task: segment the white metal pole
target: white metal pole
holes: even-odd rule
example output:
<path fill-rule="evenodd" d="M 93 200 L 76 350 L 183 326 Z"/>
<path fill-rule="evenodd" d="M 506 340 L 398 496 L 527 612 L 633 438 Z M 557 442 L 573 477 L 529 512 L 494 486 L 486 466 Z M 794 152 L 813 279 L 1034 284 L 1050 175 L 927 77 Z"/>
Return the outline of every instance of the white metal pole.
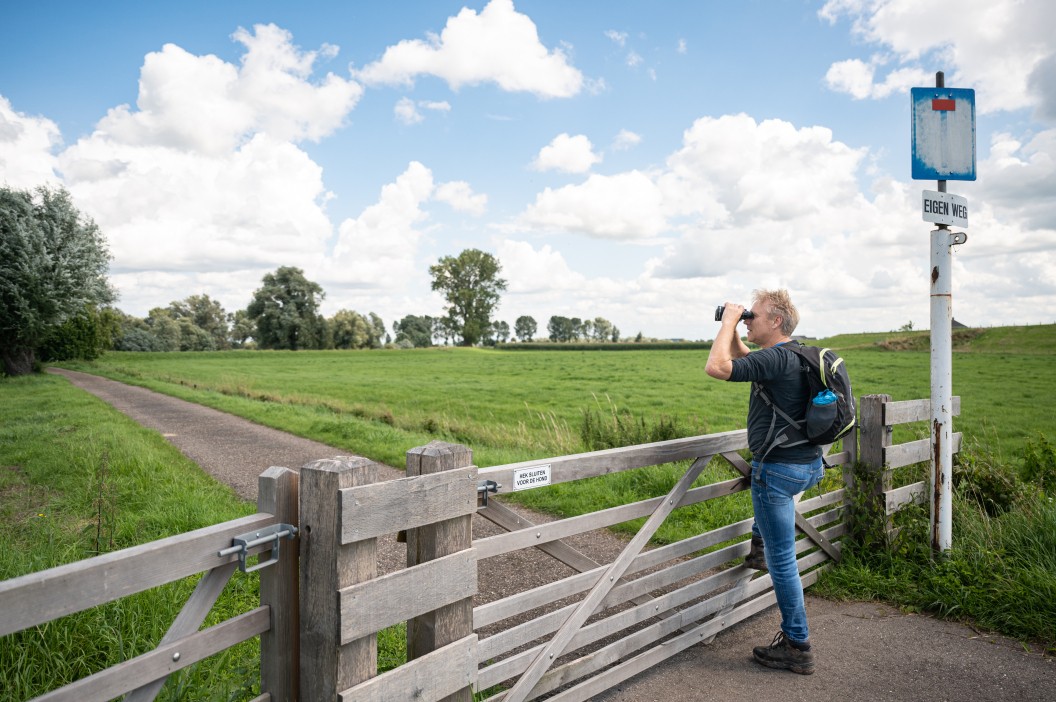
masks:
<path fill-rule="evenodd" d="M 931 302 L 930 306 L 932 445 L 931 483 L 933 487 L 933 497 L 931 507 L 931 540 L 933 552 L 945 552 L 951 548 L 952 540 L 952 331 L 952 234 L 946 227 L 931 231 Z"/>

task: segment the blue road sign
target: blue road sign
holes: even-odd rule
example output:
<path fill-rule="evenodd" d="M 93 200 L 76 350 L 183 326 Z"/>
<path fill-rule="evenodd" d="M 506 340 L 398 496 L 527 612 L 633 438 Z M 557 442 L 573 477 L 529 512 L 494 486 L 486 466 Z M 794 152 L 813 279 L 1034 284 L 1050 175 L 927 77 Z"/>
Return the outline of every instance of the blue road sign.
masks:
<path fill-rule="evenodd" d="M 976 180 L 975 93 L 972 89 L 936 88 L 911 88 L 912 112 L 912 179 L 923 180 Z"/>

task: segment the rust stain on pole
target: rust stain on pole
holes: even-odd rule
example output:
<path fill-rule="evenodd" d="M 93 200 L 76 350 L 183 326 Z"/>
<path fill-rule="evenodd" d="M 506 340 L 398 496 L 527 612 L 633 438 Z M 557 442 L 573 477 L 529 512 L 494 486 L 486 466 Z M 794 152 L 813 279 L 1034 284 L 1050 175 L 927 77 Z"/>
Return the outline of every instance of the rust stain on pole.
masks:
<path fill-rule="evenodd" d="M 935 468 L 933 490 L 934 495 L 933 502 L 933 510 L 931 530 L 933 552 L 939 552 L 941 543 L 939 526 L 940 522 L 940 515 L 939 508 L 944 480 L 944 476 L 940 470 L 941 462 L 941 422 L 937 419 L 933 419 L 933 464 Z"/>

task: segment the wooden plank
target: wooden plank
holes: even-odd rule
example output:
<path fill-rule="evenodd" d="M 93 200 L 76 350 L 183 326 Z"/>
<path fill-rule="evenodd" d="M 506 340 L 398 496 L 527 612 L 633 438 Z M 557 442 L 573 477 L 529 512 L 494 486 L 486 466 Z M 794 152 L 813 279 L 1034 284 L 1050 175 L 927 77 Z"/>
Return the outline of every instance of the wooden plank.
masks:
<path fill-rule="evenodd" d="M 885 425 L 890 426 L 919 421 L 930 421 L 932 417 L 930 398 L 924 399 L 904 401 L 890 401 L 885 404 L 883 417 Z M 960 397 L 955 395 L 952 399 L 952 416 L 959 416 L 961 408 Z"/>
<path fill-rule="evenodd" d="M 648 592 L 659 589 L 700 574 L 746 552 L 747 548 L 741 545 L 733 545 L 688 561 L 676 563 L 670 567 L 615 587 L 603 601 L 599 609 L 616 606 Z M 573 603 L 480 641 L 479 650 L 482 656 L 493 657 L 557 630 L 578 605 Z M 655 615 L 665 610 L 657 604 L 666 600 L 662 597 L 649 601 Z M 705 590 L 695 593 L 691 598 L 706 594 Z"/>
<path fill-rule="evenodd" d="M 427 562 L 410 568 L 399 570 L 339 591 L 340 641 L 346 643 L 465 598 L 470 598 L 477 592 L 477 561 L 473 548 Z"/>
<path fill-rule="evenodd" d="M 300 544 L 299 562 L 300 622 L 300 669 L 306 673 L 300 676 L 300 700 L 332 700 L 341 691 L 377 675 L 376 635 L 343 644 L 339 639 L 340 616 L 338 590 L 372 579 L 377 575 L 377 552 L 375 538 L 349 544 L 341 544 L 340 490 L 376 481 L 377 465 L 363 458 L 339 457 L 309 463 L 301 469 L 299 486 Z"/>
<path fill-rule="evenodd" d="M 338 699 L 342 702 L 416 702 L 420 700 L 436 700 L 477 684 L 477 673 L 475 649 L 477 636 L 471 635 L 422 656 L 359 685 L 341 692 Z"/>
<path fill-rule="evenodd" d="M 654 644 L 673 633 L 665 622 L 653 627 L 641 630 L 598 651 L 566 664 L 551 672 L 533 691 L 533 695 L 545 694 L 585 676 L 614 664 L 633 652 Z M 774 604 L 776 600 L 772 590 L 733 608 L 727 615 L 710 619 L 694 627 L 675 639 L 669 639 L 647 651 L 661 651 L 660 661 L 670 656 L 665 650 L 675 642 L 683 642 L 679 650 L 699 642 L 707 641 L 729 626 Z M 550 699 L 589 699 L 614 683 L 607 671 L 586 681 L 587 686 L 600 685 L 587 697 L 581 697 L 583 689 L 568 697 L 563 694 Z M 817 576 L 817 570 L 802 577 L 805 586 L 814 582 Z M 762 589 L 753 580 L 752 592 L 758 592 Z M 812 566 L 801 564 L 804 569 Z"/>
<path fill-rule="evenodd" d="M 571 639 L 583 624 L 597 608 L 618 579 L 622 577 L 631 563 L 676 506 L 710 460 L 710 456 L 697 459 L 679 480 L 656 510 L 612 564 L 601 578 L 509 691 L 507 698 L 510 702 L 524 702 L 535 685 L 557 657 L 563 653 Z"/>
<path fill-rule="evenodd" d="M 710 455 L 747 448 L 747 431 L 742 429 L 733 431 L 578 454 L 523 462 L 486 468 L 479 470 L 479 479 L 491 479 L 503 486 L 502 492 L 511 491 L 513 483 L 513 476 L 516 471 L 549 464 L 551 468 L 551 484 L 565 482 L 638 468 Z"/>
<path fill-rule="evenodd" d="M 720 620 L 712 620 L 661 645 L 653 646 L 640 654 L 548 699 L 548 702 L 581 702 L 592 698 L 628 679 L 657 665 L 674 655 L 769 607 L 776 601 L 771 592 L 741 605 Z M 819 571 L 814 571 L 803 577 L 805 587 L 817 580 Z M 501 694 L 488 698 L 487 702 L 496 702 L 505 698 Z"/>
<path fill-rule="evenodd" d="M 237 563 L 229 563 L 207 572 L 199 581 L 193 593 L 161 640 L 159 645 L 170 644 L 198 631 L 202 624 L 237 567 Z M 124 702 L 153 702 L 166 680 L 167 676 L 155 680 L 129 693 Z"/>
<path fill-rule="evenodd" d="M 261 604 L 271 607 L 271 628 L 261 635 L 261 654 L 260 669 L 262 693 L 269 694 L 275 702 L 295 702 L 299 694 L 300 624 L 299 593 L 299 536 L 281 542 L 278 562 L 259 571 Z M 297 472 L 283 467 L 270 467 L 258 478 L 258 510 L 275 514 L 279 523 L 298 525 L 299 493 L 299 478 Z"/>
<path fill-rule="evenodd" d="M 32 702 L 104 702 L 141 686 L 146 682 L 161 678 L 260 634 L 268 628 L 270 616 L 269 607 L 261 607 L 162 646 L 151 651 L 36 698 Z"/>
<path fill-rule="evenodd" d="M 747 541 L 699 557 L 692 562 L 677 563 L 669 568 L 655 572 L 614 589 L 603 603 L 604 607 L 614 607 L 632 598 L 638 593 L 660 589 L 746 554 L 749 546 Z M 572 604 L 496 634 L 481 641 L 478 647 L 481 662 L 500 655 L 521 645 L 526 641 L 534 640 L 554 631 L 566 620 L 575 605 Z M 659 597 L 649 603 L 656 613 L 663 612 L 666 606 L 679 606 L 684 603 L 681 594 L 688 593 L 690 599 L 708 594 L 711 580 L 705 579 L 689 586 Z M 817 527 L 824 527 L 839 518 L 838 510 L 832 510 L 810 518 L 810 522 Z M 822 534 L 829 541 L 843 535 L 847 531 L 844 523 L 823 529 Z M 721 571 L 720 577 L 737 579 L 744 570 L 740 566 Z M 800 539 L 796 544 L 796 552 L 800 553 L 812 547 L 810 541 Z M 611 617 L 605 621 L 617 621 Z M 670 598 L 671 605 L 665 604 Z"/>
<path fill-rule="evenodd" d="M 916 463 L 925 462 L 932 460 L 932 438 L 927 438 L 901 444 L 885 447 L 884 452 L 884 460 L 888 469 L 893 469 Z M 956 431 L 952 436 L 953 440 L 953 452 L 956 453 L 960 451 L 963 434 Z"/>
<path fill-rule="evenodd" d="M 617 613 L 583 627 L 572 640 L 567 651 L 575 650 L 657 617 L 663 613 L 672 613 L 677 620 L 663 629 L 668 633 L 678 630 L 683 621 L 678 611 L 674 609 L 738 580 L 746 571 L 742 568 L 735 568 L 717 573 L 703 580 L 693 582 L 659 596 L 651 601 Z M 545 644 L 540 644 L 484 668 L 480 672 L 480 685 L 485 688 L 511 678 L 523 672 Z M 511 647 L 503 646 L 504 652 L 544 634 L 533 631 Z M 540 617 L 538 621 L 552 620 L 559 614 L 567 618 L 572 605 L 557 612 Z M 478 648 L 478 662 L 491 659 Z M 497 637 L 490 637 L 480 642 L 481 646 Z"/>
<path fill-rule="evenodd" d="M 795 526 L 805 533 L 810 540 L 820 547 L 835 561 L 839 561 L 840 554 L 837 548 L 820 534 L 816 528 L 808 522 L 802 514 L 797 511 L 795 515 Z"/>
<path fill-rule="evenodd" d="M 472 514 L 477 508 L 477 470 L 474 465 L 465 468 L 439 473 L 407 477 L 375 484 L 342 490 L 342 543 L 349 543 Z"/>
<path fill-rule="evenodd" d="M 0 636 L 8 634 L 180 579 L 237 560 L 236 556 L 217 557 L 217 552 L 230 546 L 234 537 L 276 523 L 272 514 L 259 513 L 253 515 L 122 550 L 0 582 Z"/>
<path fill-rule="evenodd" d="M 472 619 L 472 596 L 467 596 L 407 619 L 407 655 L 409 660 L 416 659 L 473 634 Z M 450 556 L 465 551 L 472 553 L 472 513 L 406 530 L 408 567 Z M 412 449 L 406 454 L 406 473 L 411 476 L 450 472 L 472 466 L 472 451 L 463 445 L 434 441 L 425 446 Z M 442 698 L 439 702 L 472 702 L 472 688 L 468 685 Z M 477 582 L 474 556 L 472 573 L 462 573 L 463 581 L 475 591 Z M 431 585 L 427 582 L 421 590 L 428 591 Z M 473 506 L 475 511 L 476 499 L 474 491 Z"/>
<path fill-rule="evenodd" d="M 668 635 L 678 630 L 695 626 L 702 618 L 736 605 L 740 600 L 750 598 L 773 587 L 769 575 L 764 574 L 750 583 L 741 594 L 727 591 L 679 612 L 679 622 L 666 621 L 652 627 L 652 632 L 660 637 Z M 683 602 L 692 600 L 738 578 L 743 569 L 735 568 L 719 573 L 704 581 L 699 581 L 657 598 L 654 604 L 664 607 L 680 606 Z M 524 670 L 541 645 L 479 670 L 479 687 L 486 688 L 512 678 Z M 647 619 L 633 612 L 622 612 L 584 628 L 584 632 L 577 636 L 574 645 L 579 647 L 612 635 L 621 629 Z M 829 559 L 823 551 L 817 551 L 797 563 L 802 572 Z M 845 528 L 843 524 L 825 530 L 826 538 L 836 538 Z M 607 665 L 613 661 L 591 659 L 592 654 L 570 665 L 583 665 L 583 660 L 591 660 L 590 667 L 599 664 Z M 651 633 L 641 635 L 647 640 L 638 639 L 627 645 L 631 650 L 650 641 Z M 807 549 L 806 542 L 797 542 L 797 553 Z M 588 670 L 571 677 L 577 677 L 592 671 Z M 532 694 L 542 694 L 537 686 Z M 733 610 L 721 617 L 725 620 Z M 547 685 L 546 689 L 553 689 L 553 685 Z"/>
<path fill-rule="evenodd" d="M 666 498 L 657 497 L 540 525 L 533 529 L 498 535 L 473 541 L 479 558 L 483 559 L 561 539 L 639 518 L 652 514 Z M 745 479 L 738 478 L 692 489 L 680 500 L 677 506 L 682 507 L 738 492 L 749 487 Z"/>
<path fill-rule="evenodd" d="M 604 572 L 603 567 L 550 583 L 477 607 L 474 611 L 474 628 L 480 628 L 504 619 L 590 589 Z M 627 570 L 628 575 L 698 551 L 749 532 L 753 519 L 747 519 L 673 544 L 648 551 L 639 555 Z M 721 560 L 712 564 L 718 565 Z"/>
<path fill-rule="evenodd" d="M 897 511 L 903 506 L 908 503 L 921 501 L 927 497 L 927 481 L 921 481 L 898 488 L 885 493 L 886 501 L 886 513 L 889 515 Z"/>
<path fill-rule="evenodd" d="M 601 566 L 599 563 L 562 541 L 555 541 L 540 544 L 535 547 L 579 572 L 585 572 Z M 489 501 L 488 507 L 479 509 L 477 513 L 509 532 L 532 528 L 538 526 L 507 507 L 499 501 L 494 499 Z"/>

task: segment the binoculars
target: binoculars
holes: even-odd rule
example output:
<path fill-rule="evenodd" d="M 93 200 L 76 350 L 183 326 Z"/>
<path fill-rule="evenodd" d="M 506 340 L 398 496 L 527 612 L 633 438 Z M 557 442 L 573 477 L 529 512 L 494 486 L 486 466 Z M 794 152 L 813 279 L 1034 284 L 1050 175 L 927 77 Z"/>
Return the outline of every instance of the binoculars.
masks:
<path fill-rule="evenodd" d="M 725 307 L 724 305 L 717 307 L 715 313 L 715 321 L 721 321 L 722 319 Z M 742 312 L 740 319 L 743 320 L 753 319 L 755 317 L 754 313 L 747 309 Z"/>

